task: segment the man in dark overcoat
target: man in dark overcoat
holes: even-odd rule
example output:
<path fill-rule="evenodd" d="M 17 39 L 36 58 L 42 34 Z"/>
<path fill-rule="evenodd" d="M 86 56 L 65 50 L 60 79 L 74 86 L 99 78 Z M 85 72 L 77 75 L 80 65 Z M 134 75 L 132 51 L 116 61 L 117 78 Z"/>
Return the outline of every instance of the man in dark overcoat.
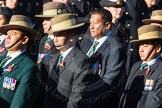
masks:
<path fill-rule="evenodd" d="M 138 38 L 140 39 L 130 41 L 133 43 L 139 43 L 139 55 L 141 59 L 141 61 L 135 63 L 132 68 L 125 87 L 125 90 L 120 100 L 120 103 L 119 108 L 161 108 L 162 106 L 162 101 L 161 103 L 162 95 L 162 86 L 161 88 L 162 80 L 162 71 L 161 73 L 162 60 L 160 56 L 162 45 L 161 41 L 162 39 L 162 29 L 157 25 L 144 25 L 138 29 Z"/>

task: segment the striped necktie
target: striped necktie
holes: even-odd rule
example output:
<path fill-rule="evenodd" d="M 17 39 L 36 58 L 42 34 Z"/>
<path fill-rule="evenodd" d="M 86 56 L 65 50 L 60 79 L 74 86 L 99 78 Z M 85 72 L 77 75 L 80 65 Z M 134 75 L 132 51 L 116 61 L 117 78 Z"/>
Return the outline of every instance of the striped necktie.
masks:
<path fill-rule="evenodd" d="M 147 68 L 148 66 L 148 64 L 146 63 L 142 63 L 140 67 L 140 70 L 143 70 Z"/>
<path fill-rule="evenodd" d="M 5 63 L 10 59 L 13 57 L 7 56 L 1 61 L 0 66 L 0 67 L 4 68 Z"/>
<path fill-rule="evenodd" d="M 62 63 L 63 59 L 63 55 L 60 53 L 59 59 L 57 65 L 57 67 Z"/>
<path fill-rule="evenodd" d="M 96 48 L 99 43 L 98 41 L 95 41 L 91 47 L 87 55 L 89 56 L 87 57 L 91 57 L 94 53 Z"/>

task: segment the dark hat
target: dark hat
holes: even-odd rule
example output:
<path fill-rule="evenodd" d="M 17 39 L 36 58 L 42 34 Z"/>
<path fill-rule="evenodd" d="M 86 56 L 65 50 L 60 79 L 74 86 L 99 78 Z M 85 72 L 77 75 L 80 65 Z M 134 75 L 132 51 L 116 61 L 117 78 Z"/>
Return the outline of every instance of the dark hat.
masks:
<path fill-rule="evenodd" d="M 153 12 L 152 10 L 151 18 L 149 19 L 145 19 L 141 21 L 145 24 L 156 23 L 162 24 L 162 10 L 154 10 Z"/>
<path fill-rule="evenodd" d="M 99 3 L 101 7 L 123 7 L 124 2 L 123 4 L 124 1 L 120 0 L 119 0 L 101 0 Z"/>
<path fill-rule="evenodd" d="M 58 15 L 68 13 L 68 12 L 67 8 L 65 4 L 60 2 L 48 2 L 44 4 L 43 5 L 43 14 L 41 15 L 35 15 L 35 17 L 43 17 L 41 18 L 51 17 L 51 18 L 55 16 L 56 15 Z"/>
<path fill-rule="evenodd" d="M 4 25 L 0 27 L 0 32 L 4 34 L 6 34 L 8 30 L 14 29 L 23 30 L 28 32 L 32 34 L 31 35 L 30 38 L 35 39 L 33 38 L 38 38 L 39 36 L 39 34 L 33 29 L 33 25 L 32 22 L 30 18 L 23 15 L 13 15 L 10 20 L 9 24 Z"/>
<path fill-rule="evenodd" d="M 136 40 L 129 41 L 132 43 L 138 43 L 142 41 L 153 40 L 157 40 L 155 39 L 161 40 L 162 38 L 162 28 L 159 27 L 161 26 L 155 25 L 145 25 L 138 28 L 138 39 Z"/>
<path fill-rule="evenodd" d="M 80 23 L 77 22 L 76 17 L 72 14 L 61 14 L 63 15 L 59 15 L 57 16 L 52 18 L 51 21 L 51 28 L 49 32 L 49 33 L 53 34 L 51 33 L 56 32 L 67 30 L 68 30 L 80 27 L 84 25 L 85 24 L 80 22 Z"/>
<path fill-rule="evenodd" d="M 3 15 L 11 17 L 13 14 L 13 12 L 10 8 L 6 7 L 0 7 L 0 15 Z"/>

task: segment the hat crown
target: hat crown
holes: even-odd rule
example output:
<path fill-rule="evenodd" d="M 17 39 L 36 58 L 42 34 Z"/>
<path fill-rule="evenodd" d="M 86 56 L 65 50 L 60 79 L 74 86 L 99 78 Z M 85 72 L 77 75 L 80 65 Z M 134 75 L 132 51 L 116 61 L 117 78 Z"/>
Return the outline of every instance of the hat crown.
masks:
<path fill-rule="evenodd" d="M 151 19 L 158 20 L 162 20 L 162 10 L 156 10 L 152 12 L 150 20 Z"/>
<path fill-rule="evenodd" d="M 81 26 L 85 24 L 83 23 L 79 23 L 78 25 L 78 21 L 77 23 L 75 15 L 71 14 L 61 14 L 63 15 L 59 15 L 57 16 L 52 18 L 51 21 L 51 30 L 50 31 L 51 33 L 54 32 L 66 30 L 73 29 Z"/>
<path fill-rule="evenodd" d="M 10 20 L 9 24 L 17 25 L 27 27 L 32 29 L 33 27 L 32 21 L 31 21 L 29 17 L 22 15 L 13 15 Z"/>
<path fill-rule="evenodd" d="M 64 15 L 60 15 L 56 17 L 51 19 L 51 25 L 54 25 L 63 21 L 65 21 L 69 20 L 74 21 L 69 23 L 74 24 L 75 24 L 75 22 L 74 15 L 70 14 L 66 14 Z"/>
<path fill-rule="evenodd" d="M 48 2 L 44 4 L 43 7 L 43 11 L 54 9 L 66 9 L 66 5 L 64 3 L 58 2 Z"/>
<path fill-rule="evenodd" d="M 143 25 L 145 26 L 140 26 L 142 27 L 138 28 L 138 36 L 139 40 L 149 40 L 158 39 L 162 39 L 162 28 L 159 27 L 161 26 L 155 25 Z"/>
<path fill-rule="evenodd" d="M 57 15 L 69 13 L 65 4 L 60 2 L 48 2 L 44 4 L 43 5 L 43 13 L 40 15 L 34 15 L 37 17 L 47 17 L 51 18 Z"/>

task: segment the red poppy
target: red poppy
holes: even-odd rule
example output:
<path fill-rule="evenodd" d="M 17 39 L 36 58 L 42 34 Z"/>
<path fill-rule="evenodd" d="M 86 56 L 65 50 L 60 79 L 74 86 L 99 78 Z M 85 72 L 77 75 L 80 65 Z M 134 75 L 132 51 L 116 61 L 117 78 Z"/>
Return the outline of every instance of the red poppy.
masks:
<path fill-rule="evenodd" d="M 148 75 L 150 73 L 150 69 L 149 67 L 146 71 L 146 75 Z"/>
<path fill-rule="evenodd" d="M 45 48 L 46 50 L 50 50 L 51 48 L 51 46 L 47 43 L 45 46 Z"/>
<path fill-rule="evenodd" d="M 8 72 L 12 71 L 14 64 L 13 64 L 9 66 L 7 70 Z"/>
<path fill-rule="evenodd" d="M 60 64 L 60 66 L 65 66 L 65 61 L 62 61 Z"/>

